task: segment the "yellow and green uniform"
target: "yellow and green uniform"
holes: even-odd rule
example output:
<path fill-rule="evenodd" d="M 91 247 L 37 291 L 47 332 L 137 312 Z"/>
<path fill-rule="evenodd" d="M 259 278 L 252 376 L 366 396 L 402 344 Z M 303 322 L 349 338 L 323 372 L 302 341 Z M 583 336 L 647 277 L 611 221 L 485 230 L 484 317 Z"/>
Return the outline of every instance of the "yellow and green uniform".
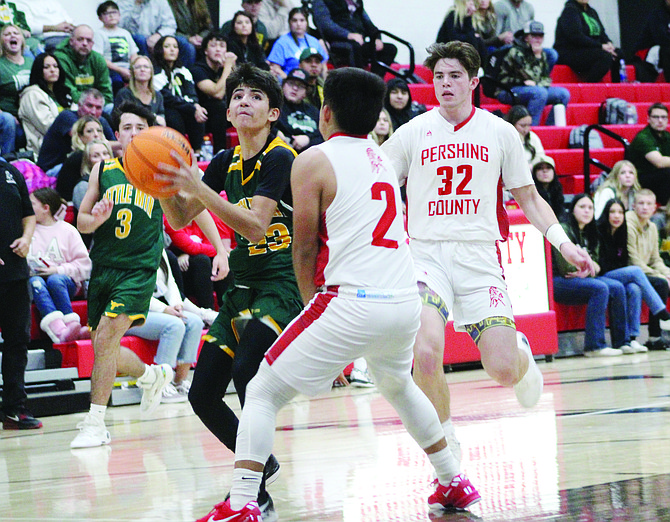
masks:
<path fill-rule="evenodd" d="M 104 161 L 99 178 L 99 199 L 108 198 L 114 205 L 111 217 L 95 230 L 91 256 L 93 267 L 89 288 L 88 308 L 89 324 L 95 330 L 102 314 L 112 317 L 125 313 L 133 320 L 133 324 L 141 324 L 146 317 L 154 287 L 163 247 L 162 224 L 162 211 L 159 201 L 137 189 L 127 181 L 120 159 Z"/>

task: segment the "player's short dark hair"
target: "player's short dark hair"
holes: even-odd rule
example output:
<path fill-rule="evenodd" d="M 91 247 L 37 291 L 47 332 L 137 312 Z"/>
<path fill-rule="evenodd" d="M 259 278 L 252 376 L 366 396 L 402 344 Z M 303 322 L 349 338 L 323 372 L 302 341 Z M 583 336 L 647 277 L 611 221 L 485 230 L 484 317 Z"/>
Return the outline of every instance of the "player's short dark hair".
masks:
<path fill-rule="evenodd" d="M 344 132 L 357 135 L 367 135 L 373 130 L 379 118 L 387 86 L 379 76 L 357 68 L 345 67 L 329 72 L 324 85 L 324 105 L 328 105 L 333 113 L 337 124 Z"/>
<path fill-rule="evenodd" d="M 648 108 L 647 113 L 648 116 L 651 115 L 652 110 L 656 109 L 663 110 L 667 115 L 669 112 L 667 106 L 660 102 L 655 102 Z"/>
<path fill-rule="evenodd" d="M 433 72 L 437 62 L 441 59 L 456 59 L 465 69 L 470 79 L 476 76 L 481 66 L 481 59 L 476 49 L 469 43 L 458 41 L 451 41 L 447 43 L 434 43 L 427 48 L 428 55 L 423 64 Z"/>
<path fill-rule="evenodd" d="M 222 32 L 218 31 L 211 31 L 204 37 L 201 44 L 201 48 L 203 51 L 207 49 L 209 42 L 213 40 L 226 42 L 228 45 L 228 39 Z"/>
<path fill-rule="evenodd" d="M 120 10 L 117 4 L 112 0 L 107 0 L 103 2 L 97 7 L 96 13 L 97 12 L 98 17 L 102 16 L 110 7 L 116 9 L 117 11 L 121 11 Z"/>
<path fill-rule="evenodd" d="M 282 89 L 275 77 L 268 71 L 263 70 L 247 62 L 240 65 L 232 70 L 226 81 L 226 91 L 228 98 L 228 105 L 230 105 L 230 97 L 235 89 L 244 86 L 262 91 L 268 98 L 270 109 L 275 108 L 281 110 L 283 103 L 283 94 Z"/>
<path fill-rule="evenodd" d="M 122 114 L 129 113 L 133 114 L 145 120 L 149 126 L 154 126 L 156 123 L 156 118 L 153 112 L 146 107 L 131 100 L 126 100 L 114 108 L 112 115 L 112 123 L 114 131 L 118 131 Z"/>

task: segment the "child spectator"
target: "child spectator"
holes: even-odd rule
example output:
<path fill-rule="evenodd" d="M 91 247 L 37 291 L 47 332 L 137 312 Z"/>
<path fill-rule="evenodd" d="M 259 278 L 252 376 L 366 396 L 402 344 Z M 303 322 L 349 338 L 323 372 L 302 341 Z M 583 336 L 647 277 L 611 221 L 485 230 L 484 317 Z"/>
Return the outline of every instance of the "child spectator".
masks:
<path fill-rule="evenodd" d="M 31 68 L 29 84 L 20 94 L 18 115 L 26 135 L 27 147 L 37 156 L 41 147 L 45 134 L 60 112 L 71 107 L 72 103 L 68 88 L 65 84 L 65 77 L 57 58 L 50 51 L 38 55 L 35 59 Z"/>
<path fill-rule="evenodd" d="M 508 112 L 505 119 L 515 127 L 520 135 L 529 164 L 531 168 L 539 161 L 546 157 L 543 145 L 539 137 L 535 132 L 531 130 L 532 122 L 532 118 L 527 108 L 522 105 L 514 105 Z"/>
<path fill-rule="evenodd" d="M 610 199 L 606 204 L 598 225 L 602 241 L 599 262 L 602 274 L 606 277 L 617 280 L 623 284 L 626 290 L 626 317 L 627 341 L 622 350 L 626 353 L 645 352 L 649 349 L 636 340 L 640 333 L 640 316 L 642 299 L 648 305 L 651 315 L 656 317 L 663 325 L 670 317 L 665 304 L 660 298 L 639 266 L 629 265 L 627 234 L 627 228 L 624 205 L 620 199 Z"/>
<path fill-rule="evenodd" d="M 594 195 L 594 202 L 596 219 L 600 219 L 604 209 L 608 201 L 615 199 L 622 201 L 624 206 L 625 210 L 633 210 L 635 193 L 641 189 L 638 179 L 635 166 L 629 160 L 619 160 L 613 167 L 607 177 L 597 189 Z"/>
<path fill-rule="evenodd" d="M 543 156 L 533 165 L 532 172 L 532 176 L 540 196 L 548 202 L 556 216 L 560 221 L 565 213 L 565 200 L 561 183 L 556 175 L 554 160 L 548 156 Z"/>
<path fill-rule="evenodd" d="M 27 258 L 31 271 L 30 285 L 34 302 L 42 318 L 40 327 L 54 343 L 68 342 L 86 336 L 87 328 L 82 329 L 79 316 L 72 309 L 71 300 L 81 288 L 84 281 L 89 278 L 92 264 L 80 233 L 70 223 L 54 218 L 64 202 L 52 188 L 41 188 L 34 191 L 30 196 L 37 223 Z"/>
<path fill-rule="evenodd" d="M 74 207 L 78 210 L 88 187 L 88 179 L 93 166 L 101 161 L 105 161 L 113 158 L 113 154 L 111 146 L 107 140 L 93 139 L 85 145 L 81 162 L 81 177 L 74 187 L 72 193 L 72 200 Z M 72 155 L 77 154 L 77 152 L 73 152 Z"/>
<path fill-rule="evenodd" d="M 205 131 L 205 123 L 208 118 L 207 111 L 199 104 L 195 86 L 191 72 L 181 64 L 177 39 L 173 36 L 164 36 L 159 39 L 154 50 L 154 61 L 157 67 L 153 80 L 154 89 L 161 92 L 164 102 L 166 125 L 184 134 L 187 134 L 192 147 L 199 154 Z"/>
<path fill-rule="evenodd" d="M 380 113 L 379 118 L 375 127 L 370 134 L 370 136 L 377 144 L 381 146 L 384 142 L 390 138 L 393 133 L 393 129 L 390 116 L 387 110 L 383 108 Z"/>
<path fill-rule="evenodd" d="M 130 33 L 125 29 L 119 27 L 120 17 L 120 11 L 118 5 L 112 0 L 107 0 L 99 5 L 97 9 L 97 15 L 103 26 L 95 31 L 93 50 L 97 52 L 103 56 L 108 67 L 113 89 L 115 93 L 130 79 L 130 63 L 138 53 L 138 48 Z"/>
<path fill-rule="evenodd" d="M 166 126 L 164 102 L 162 93 L 156 90 L 153 85 L 154 72 L 154 68 L 153 64 L 149 58 L 142 55 L 138 55 L 131 61 L 130 68 L 130 79 L 127 87 L 124 87 L 118 91 L 115 97 L 115 107 L 120 106 L 124 101 L 131 100 L 144 106 L 153 112 L 156 117 L 157 125 Z"/>

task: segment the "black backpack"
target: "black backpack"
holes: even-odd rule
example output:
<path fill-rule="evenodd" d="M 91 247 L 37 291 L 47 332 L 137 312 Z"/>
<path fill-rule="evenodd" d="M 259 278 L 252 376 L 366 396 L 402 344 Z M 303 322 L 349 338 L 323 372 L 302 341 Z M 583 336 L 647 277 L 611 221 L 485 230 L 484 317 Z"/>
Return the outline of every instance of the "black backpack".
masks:
<path fill-rule="evenodd" d="M 502 64 L 506 56 L 512 47 L 510 46 L 506 46 L 491 53 L 484 62 L 484 76 L 482 79 L 482 87 L 484 95 L 490 98 L 495 98 L 498 89 L 503 88 L 499 81 L 499 77 Z"/>

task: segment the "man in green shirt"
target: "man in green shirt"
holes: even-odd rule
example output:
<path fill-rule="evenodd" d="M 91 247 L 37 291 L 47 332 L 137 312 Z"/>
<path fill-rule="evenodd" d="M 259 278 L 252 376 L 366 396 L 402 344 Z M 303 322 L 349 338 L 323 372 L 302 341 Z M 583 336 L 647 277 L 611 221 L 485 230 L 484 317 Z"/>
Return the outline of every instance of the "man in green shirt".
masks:
<path fill-rule="evenodd" d="M 643 187 L 651 189 L 654 193 L 658 202 L 662 205 L 666 204 L 670 197 L 670 133 L 667 129 L 668 123 L 668 107 L 658 102 L 651 105 L 648 110 L 648 124 L 636 135 L 631 144 L 629 150 L 630 159 L 637 169 L 640 183 Z"/>
<path fill-rule="evenodd" d="M 71 36 L 60 44 L 54 53 L 58 59 L 65 74 L 65 82 L 69 89 L 74 102 L 78 103 L 82 92 L 93 87 L 103 93 L 106 105 L 105 112 L 110 112 L 113 105 L 113 94 L 111 81 L 105 59 L 102 55 L 92 50 L 94 42 L 94 31 L 87 25 L 79 25 L 74 30 Z"/>

